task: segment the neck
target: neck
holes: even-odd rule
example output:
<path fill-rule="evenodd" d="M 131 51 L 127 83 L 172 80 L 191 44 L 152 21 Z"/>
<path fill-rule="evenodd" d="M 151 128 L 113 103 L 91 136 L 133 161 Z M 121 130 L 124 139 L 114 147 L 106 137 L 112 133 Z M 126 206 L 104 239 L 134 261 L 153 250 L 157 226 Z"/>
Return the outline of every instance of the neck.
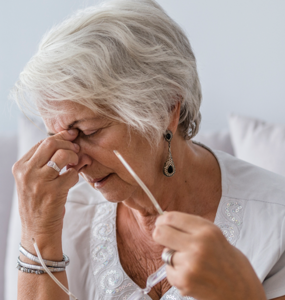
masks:
<path fill-rule="evenodd" d="M 215 216 L 216 211 L 221 195 L 221 177 L 218 163 L 212 154 L 207 150 L 190 142 L 188 143 L 183 143 L 181 147 L 174 149 L 172 154 L 176 168 L 176 173 L 171 177 L 167 177 L 161 173 L 158 180 L 155 181 L 155 185 L 150 186 L 149 188 L 161 207 L 163 211 L 178 211 L 201 216 L 213 221 Z M 140 229 L 151 236 L 158 213 L 148 197 L 142 192 L 139 197 L 135 197 L 124 201 L 124 205 L 129 209 L 130 213 L 133 217 L 132 221 L 136 222 Z"/>

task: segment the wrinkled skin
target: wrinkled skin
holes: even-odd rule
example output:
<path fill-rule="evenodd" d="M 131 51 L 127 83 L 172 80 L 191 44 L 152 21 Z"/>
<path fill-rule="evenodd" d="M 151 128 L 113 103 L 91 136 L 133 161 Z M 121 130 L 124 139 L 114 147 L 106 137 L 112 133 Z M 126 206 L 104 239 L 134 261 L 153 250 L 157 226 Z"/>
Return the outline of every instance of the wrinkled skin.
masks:
<path fill-rule="evenodd" d="M 212 223 L 200 217 L 177 212 L 168 212 L 156 220 L 156 228 L 153 234 L 154 240 L 168 248 L 176 251 L 172 257 L 172 262 L 173 266 L 167 266 L 167 276 L 168 280 L 173 286 L 177 287 L 183 296 L 191 296 L 197 299 L 217 300 L 224 299 L 266 299 L 264 292 L 258 279 L 254 271 L 246 257 L 236 248 L 229 244 L 218 227 Z"/>

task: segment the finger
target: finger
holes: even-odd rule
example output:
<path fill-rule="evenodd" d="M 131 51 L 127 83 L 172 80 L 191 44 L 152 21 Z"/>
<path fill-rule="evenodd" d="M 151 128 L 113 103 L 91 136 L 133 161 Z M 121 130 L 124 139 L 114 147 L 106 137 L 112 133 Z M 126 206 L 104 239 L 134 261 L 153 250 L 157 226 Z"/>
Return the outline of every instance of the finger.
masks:
<path fill-rule="evenodd" d="M 184 254 L 187 252 L 176 251 L 172 254 L 171 259 L 172 266 L 170 266 L 168 265 L 169 268 L 174 268 L 181 267 L 181 266 L 185 267 L 185 263 L 187 259 L 187 266 L 189 262 L 189 258 Z M 169 251 L 171 249 L 167 248 L 164 248 L 163 252 Z"/>
<path fill-rule="evenodd" d="M 212 224 L 211 222 L 201 217 L 189 214 L 178 212 L 167 212 L 162 215 L 158 217 L 156 221 L 156 225 L 167 225 L 184 232 L 189 233 L 193 232 L 193 231 L 201 228 L 201 226 Z"/>
<path fill-rule="evenodd" d="M 159 225 L 161 226 L 156 226 L 156 227 L 153 233 L 153 237 L 154 241 L 164 246 L 177 251 L 182 251 L 188 247 L 189 247 L 189 243 L 191 243 L 191 235 L 187 233 L 178 230 L 172 227 L 165 225 Z"/>
<path fill-rule="evenodd" d="M 185 252 L 175 252 L 172 256 L 172 266 L 168 265 L 166 267 L 167 279 L 171 285 L 176 287 L 180 292 L 182 296 L 192 296 L 197 288 L 199 274 L 196 273 L 197 267 L 193 261 L 189 257 Z M 204 285 L 204 279 L 203 282 Z"/>
<path fill-rule="evenodd" d="M 174 286 L 178 289 L 180 288 L 176 285 L 179 285 L 179 283 L 177 283 L 177 275 L 180 275 L 178 274 L 180 273 L 176 274 L 178 273 L 177 272 L 174 267 L 168 266 L 166 266 L 167 279 L 169 283 L 173 286 Z"/>
<path fill-rule="evenodd" d="M 66 141 L 58 139 L 52 137 L 44 140 L 39 147 L 38 147 L 33 156 L 30 160 L 32 164 L 34 164 L 39 167 L 43 166 L 47 163 L 57 150 L 61 149 L 66 150 L 70 150 L 74 152 L 78 153 L 80 149 L 79 145 L 76 144 L 69 141 Z"/>
<path fill-rule="evenodd" d="M 51 161 L 56 163 L 60 170 L 69 164 L 70 165 L 77 165 L 79 160 L 78 156 L 74 151 L 70 150 L 58 149 L 55 153 L 51 158 Z M 55 174 L 56 175 L 59 175 L 59 172 L 53 168 L 45 164 L 41 169 L 43 173 L 45 173 L 48 177 L 48 175 L 52 175 L 53 178 Z"/>
<path fill-rule="evenodd" d="M 67 130 L 62 131 L 55 135 L 51 137 L 40 141 L 35 145 L 24 155 L 22 157 L 19 161 L 25 162 L 31 159 L 33 156 L 35 154 L 42 144 L 43 143 L 49 143 L 45 140 L 53 139 L 70 141 L 74 140 L 77 136 L 78 134 L 78 130 L 74 129 L 73 129 L 66 131 Z M 51 153 L 50 157 L 52 155 Z"/>
<path fill-rule="evenodd" d="M 186 294 L 182 292 L 185 288 L 185 279 L 181 273 L 181 268 L 177 267 L 179 268 L 172 267 L 167 265 L 166 269 L 167 277 L 168 282 L 173 286 L 174 286 L 178 289 L 181 294 L 181 291 L 184 295 L 182 296 L 186 296 Z M 188 285 L 190 284 L 187 281 Z"/>
<path fill-rule="evenodd" d="M 170 267 L 174 267 L 173 262 L 173 257 L 176 252 L 177 254 L 177 251 L 173 251 L 173 253 L 172 250 L 175 250 L 173 249 L 171 249 L 167 247 L 163 249 L 162 253 L 161 258 L 163 258 L 163 255 L 165 252 L 171 251 L 172 253 L 171 257 L 171 263 Z M 163 259 L 161 260 L 165 261 Z M 168 265 L 167 262 L 166 264 Z"/>
<path fill-rule="evenodd" d="M 63 189 L 61 188 L 64 187 L 68 190 L 74 186 L 79 180 L 79 176 L 77 170 L 73 168 L 71 168 L 67 170 L 67 171 L 60 175 L 56 181 L 57 181 L 58 187 L 59 189 Z"/>

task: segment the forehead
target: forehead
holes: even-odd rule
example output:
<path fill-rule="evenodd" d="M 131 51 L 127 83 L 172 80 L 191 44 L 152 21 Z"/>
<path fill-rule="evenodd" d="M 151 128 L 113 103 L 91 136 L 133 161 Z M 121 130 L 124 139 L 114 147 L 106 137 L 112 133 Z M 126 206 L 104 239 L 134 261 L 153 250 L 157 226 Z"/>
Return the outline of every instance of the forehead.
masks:
<path fill-rule="evenodd" d="M 51 118 L 43 118 L 46 128 L 49 133 L 56 133 L 60 131 L 72 128 L 73 126 L 79 122 L 83 123 L 85 121 L 92 119 L 98 118 L 98 115 L 88 108 L 80 104 L 75 103 L 68 101 L 70 102 L 60 103 L 58 108 L 63 112 L 58 115 Z"/>

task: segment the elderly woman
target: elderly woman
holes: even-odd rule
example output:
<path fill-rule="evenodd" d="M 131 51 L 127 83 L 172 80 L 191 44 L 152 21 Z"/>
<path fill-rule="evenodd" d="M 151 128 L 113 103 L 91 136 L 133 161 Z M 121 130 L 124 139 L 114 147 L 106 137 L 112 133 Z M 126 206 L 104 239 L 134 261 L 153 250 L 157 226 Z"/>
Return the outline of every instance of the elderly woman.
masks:
<path fill-rule="evenodd" d="M 148 277 L 163 264 L 161 255 L 165 250 L 168 257 L 167 278 L 157 285 L 141 299 L 179 299 L 220 300 L 224 299 L 239 300 L 285 299 L 285 224 L 285 180 L 281 177 L 227 155 L 191 141 L 198 131 L 201 118 L 200 113 L 201 93 L 194 54 L 183 31 L 153 0 L 119 0 L 83 10 L 50 31 L 44 38 L 37 53 L 22 72 L 14 90 L 14 96 L 22 107 L 35 106 L 41 115 L 50 136 L 36 145 L 14 165 L 13 172 L 17 184 L 22 230 L 19 261 L 18 300 L 69 299 L 44 271 L 38 262 L 32 240 L 36 241 L 42 256 L 56 278 L 81 300 L 125 299 L 139 287 L 144 288 Z M 151 191 L 165 213 L 160 216 L 148 197 L 112 151 L 117 149 Z M 79 174 L 87 181 L 72 188 L 78 181 Z M 66 165 L 67 171 L 59 173 Z"/>

